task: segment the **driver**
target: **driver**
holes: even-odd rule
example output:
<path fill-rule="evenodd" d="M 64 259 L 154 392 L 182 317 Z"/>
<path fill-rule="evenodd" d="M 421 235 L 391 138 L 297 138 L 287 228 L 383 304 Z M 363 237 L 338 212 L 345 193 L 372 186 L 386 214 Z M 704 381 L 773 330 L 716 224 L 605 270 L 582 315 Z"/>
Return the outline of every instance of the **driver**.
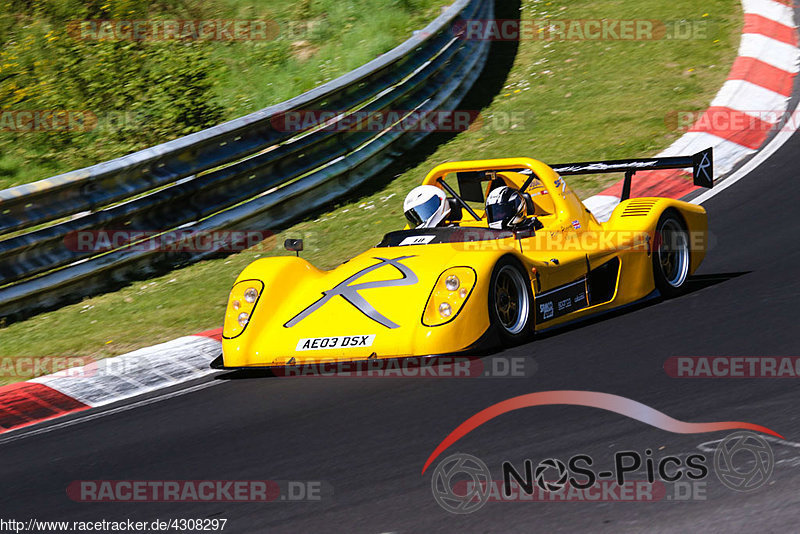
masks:
<path fill-rule="evenodd" d="M 536 218 L 527 218 L 527 202 L 518 191 L 508 186 L 502 186 L 494 189 L 490 192 L 486 200 L 486 214 L 490 229 L 511 230 L 516 231 L 536 228 Z"/>
<path fill-rule="evenodd" d="M 437 226 L 446 219 L 450 212 L 450 207 L 446 195 L 442 190 L 435 186 L 429 185 L 423 185 L 415 188 L 409 192 L 404 202 L 404 214 L 409 223 L 412 228 L 432 228 Z"/>

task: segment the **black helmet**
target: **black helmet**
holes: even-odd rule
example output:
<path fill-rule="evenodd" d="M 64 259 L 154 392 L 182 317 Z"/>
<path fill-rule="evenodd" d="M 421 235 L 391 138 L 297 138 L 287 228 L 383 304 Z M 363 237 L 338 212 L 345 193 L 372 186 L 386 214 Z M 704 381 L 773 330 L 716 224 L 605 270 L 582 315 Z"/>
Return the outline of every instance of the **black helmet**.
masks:
<path fill-rule="evenodd" d="M 519 224 L 525 220 L 527 213 L 527 206 L 524 198 L 518 191 L 507 186 L 502 186 L 492 190 L 489 195 L 486 201 L 486 214 L 490 228 L 505 230 L 513 227 Z"/>

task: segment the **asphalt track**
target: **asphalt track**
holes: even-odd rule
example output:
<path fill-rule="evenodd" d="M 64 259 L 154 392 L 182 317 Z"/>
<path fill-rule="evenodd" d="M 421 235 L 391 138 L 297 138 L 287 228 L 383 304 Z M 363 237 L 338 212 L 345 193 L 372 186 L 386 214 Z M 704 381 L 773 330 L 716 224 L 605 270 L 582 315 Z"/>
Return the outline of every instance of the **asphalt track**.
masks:
<path fill-rule="evenodd" d="M 82 521 L 108 519 L 228 518 L 227 532 L 546 532 L 551 531 L 650 532 L 776 532 L 797 531 L 800 478 L 800 418 L 797 413 L 798 387 L 797 379 L 680 379 L 667 377 L 662 366 L 669 356 L 798 356 L 799 234 L 800 183 L 795 158 L 800 149 L 800 136 L 795 135 L 752 174 L 703 204 L 709 212 L 713 246 L 689 293 L 671 301 L 654 300 L 609 317 L 557 331 L 503 354 L 534 359 L 538 369 L 532 377 L 503 379 L 273 378 L 215 379 L 209 387 L 75 425 L 0 443 L 0 510 L 3 518 Z M 522 393 L 564 389 L 599 391 L 631 398 L 687 422 L 743 420 L 764 425 L 786 436 L 786 442 L 772 442 L 777 463 L 771 483 L 750 494 L 726 489 L 710 474 L 706 501 L 638 503 L 490 503 L 471 515 L 457 516 L 440 509 L 430 493 L 431 470 L 421 476 L 422 464 L 443 438 L 465 419 L 492 404 Z M 618 415 L 592 408 L 553 406 L 523 409 L 502 416 L 474 431 L 445 453 L 466 452 L 483 459 L 499 479 L 500 462 L 589 454 L 607 465 L 614 450 L 653 448 L 657 455 L 694 453 L 702 443 L 721 438 L 728 434 L 675 435 Z M 318 502 L 228 503 L 76 503 L 64 491 L 72 480 L 323 480 L 333 488 L 333 496 Z"/>

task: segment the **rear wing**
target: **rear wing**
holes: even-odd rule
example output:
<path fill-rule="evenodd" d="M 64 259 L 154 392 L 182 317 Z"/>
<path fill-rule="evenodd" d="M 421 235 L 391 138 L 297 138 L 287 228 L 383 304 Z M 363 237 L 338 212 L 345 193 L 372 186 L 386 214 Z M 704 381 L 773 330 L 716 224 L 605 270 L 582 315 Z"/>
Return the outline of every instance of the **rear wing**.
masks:
<path fill-rule="evenodd" d="M 561 175 L 599 174 L 617 172 L 626 172 L 621 197 L 622 202 L 630 197 L 632 177 L 637 171 L 652 170 L 692 168 L 694 186 L 713 188 L 713 148 L 710 147 L 691 156 L 684 156 L 638 159 L 600 161 L 551 165 L 552 169 Z"/>

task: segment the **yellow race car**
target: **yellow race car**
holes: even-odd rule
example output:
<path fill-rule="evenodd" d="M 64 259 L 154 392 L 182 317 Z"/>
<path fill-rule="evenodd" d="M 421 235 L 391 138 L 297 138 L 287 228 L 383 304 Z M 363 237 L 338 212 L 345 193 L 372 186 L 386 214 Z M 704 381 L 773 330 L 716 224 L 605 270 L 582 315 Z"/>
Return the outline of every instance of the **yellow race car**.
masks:
<path fill-rule="evenodd" d="M 678 294 L 706 256 L 707 216 L 703 207 L 668 198 L 628 198 L 633 173 L 644 170 L 692 168 L 695 185 L 712 187 L 711 148 L 692 156 L 590 162 L 549 166 L 530 157 L 445 163 L 430 171 L 422 185 L 437 187 L 448 202 L 448 215 L 433 227 L 410 225 L 386 235 L 378 245 L 330 271 L 320 270 L 299 256 L 261 258 L 244 269 L 231 290 L 224 322 L 222 356 L 211 365 L 216 368 L 245 368 L 461 353 L 491 345 L 519 343 L 537 332 L 637 301 L 657 292 L 667 297 Z M 622 200 L 606 222 L 600 223 L 568 186 L 563 175 L 626 172 Z M 525 199 L 519 223 L 504 228 L 490 222 L 485 203 L 500 187 Z M 302 242 L 287 242 L 287 250 L 301 250 Z"/>

